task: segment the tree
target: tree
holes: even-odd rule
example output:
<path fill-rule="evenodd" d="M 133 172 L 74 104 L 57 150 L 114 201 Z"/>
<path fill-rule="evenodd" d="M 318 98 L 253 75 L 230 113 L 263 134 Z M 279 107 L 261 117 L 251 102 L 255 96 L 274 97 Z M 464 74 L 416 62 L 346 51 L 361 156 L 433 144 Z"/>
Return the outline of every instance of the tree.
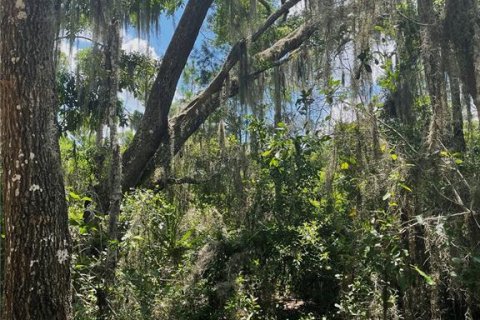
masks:
<path fill-rule="evenodd" d="M 56 32 L 54 0 L 1 0 L 0 74 L 2 78 L 0 88 L 0 103 L 1 141 L 4 173 L 3 180 L 3 191 L 6 234 L 5 307 L 2 319 L 63 320 L 70 319 L 70 243 L 64 185 L 59 156 L 58 136 L 54 126 L 55 112 L 55 78 L 54 43 Z"/>
<path fill-rule="evenodd" d="M 270 15 L 261 26 L 246 39 L 242 39 L 233 45 L 220 71 L 204 91 L 199 94 L 190 102 L 183 106 L 180 113 L 169 120 L 169 113 L 177 85 L 180 76 L 186 65 L 187 61 L 212 1 L 208 0 L 190 0 L 187 5 L 158 71 L 157 77 L 150 91 L 149 98 L 145 107 L 145 113 L 139 128 L 131 144 L 124 154 L 123 161 L 123 190 L 126 191 L 146 181 L 150 177 L 155 166 L 168 167 L 171 157 L 179 151 L 186 141 L 200 126 L 220 105 L 220 94 L 225 85 L 232 69 L 238 64 L 248 45 L 257 42 L 260 38 L 284 14 L 301 0 L 286 1 L 278 10 Z M 306 21 L 296 29 L 285 37 L 277 40 L 273 45 L 256 54 L 255 58 L 268 67 L 260 72 L 270 69 L 289 53 L 297 49 L 312 35 L 319 25 L 319 21 L 315 18 Z M 237 95 L 239 87 L 237 78 L 237 86 L 233 88 L 226 88 L 228 95 Z"/>

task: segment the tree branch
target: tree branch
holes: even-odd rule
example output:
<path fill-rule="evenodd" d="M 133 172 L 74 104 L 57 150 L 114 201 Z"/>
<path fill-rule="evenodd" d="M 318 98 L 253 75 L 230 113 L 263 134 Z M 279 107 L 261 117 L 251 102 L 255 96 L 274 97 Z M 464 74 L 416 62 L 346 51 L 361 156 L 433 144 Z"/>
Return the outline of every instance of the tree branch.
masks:
<path fill-rule="evenodd" d="M 131 144 L 124 154 L 123 164 L 124 168 L 123 189 L 125 191 L 139 184 L 144 177 L 148 176 L 157 158 L 161 158 L 163 163 L 170 160 L 168 114 L 181 72 L 185 66 L 186 61 L 196 39 L 203 20 L 209 7 L 213 0 L 190 0 L 187 6 L 161 65 L 158 75 L 148 100 L 142 122 Z M 234 44 L 221 70 L 206 89 L 184 108 L 188 112 L 199 110 L 199 106 L 211 105 L 210 98 L 220 92 L 232 68 L 236 65 L 247 42 L 256 42 L 280 17 L 301 0 L 288 0 L 278 10 L 269 16 L 261 27 L 249 37 Z M 190 40 L 188 55 L 185 55 L 186 50 L 170 49 L 170 47 L 175 48 Z M 183 134 L 178 136 L 190 136 L 193 132 L 189 128 L 188 135 Z M 203 122 L 206 118 L 199 117 Z M 161 150 L 160 156 L 157 150 Z M 206 115 L 207 117 L 213 110 Z"/>
<path fill-rule="evenodd" d="M 268 17 L 263 26 L 258 29 L 250 38 L 251 41 L 254 42 L 258 40 L 262 34 L 266 31 L 281 17 L 286 13 L 294 6 L 299 2 L 301 1 L 299 0 L 289 0 L 284 3 L 279 9 Z"/>
<path fill-rule="evenodd" d="M 261 52 L 256 55 L 256 59 L 263 61 L 277 61 L 284 57 L 287 54 L 292 51 L 292 48 L 297 48 L 313 35 L 313 33 L 317 30 L 319 22 L 318 19 L 313 19 L 304 24 L 293 32 L 284 38 L 278 41 L 271 47 Z"/>
<path fill-rule="evenodd" d="M 202 25 L 213 0 L 190 0 L 187 4 L 160 66 L 157 76 L 153 85 L 145 108 L 145 112 L 138 130 L 134 137 L 133 141 L 124 153 L 123 164 L 124 173 L 122 187 L 124 191 L 137 185 L 147 165 L 162 142 L 168 139 L 168 116 L 177 86 L 181 75 L 196 41 Z"/>
<path fill-rule="evenodd" d="M 155 184 L 151 186 L 154 189 L 158 191 L 164 189 L 168 186 L 173 185 L 195 185 L 204 184 L 209 182 L 212 180 L 213 176 L 212 177 L 206 178 L 201 179 L 193 177 L 182 177 L 180 178 L 170 177 L 166 179 L 160 180 L 155 182 Z"/>
<path fill-rule="evenodd" d="M 202 94 L 184 107 L 182 112 L 177 115 L 170 120 L 171 134 L 173 147 L 172 150 L 175 155 L 180 150 L 187 140 L 205 121 L 220 105 L 220 90 L 208 90 L 208 87 Z M 296 50 L 312 35 L 318 25 L 317 21 L 308 22 L 303 25 L 286 37 L 280 40 L 268 49 L 254 56 L 255 59 L 262 59 L 262 61 L 272 67 L 279 63 L 279 59 Z M 229 89 L 228 96 L 234 96 L 238 94 L 238 86 L 234 80 L 232 85 Z M 258 72 L 254 72 L 252 76 L 258 76 Z M 159 150 L 158 153 L 163 153 L 165 150 Z M 156 164 L 165 165 L 167 163 L 158 163 Z M 267 67 L 261 70 L 266 71 Z"/>
<path fill-rule="evenodd" d="M 270 15 L 272 10 L 270 4 L 265 0 L 259 0 L 259 3 L 263 5 L 266 10 L 268 15 Z"/>
<path fill-rule="evenodd" d="M 104 44 L 89 37 L 78 35 L 67 35 L 63 36 L 60 36 L 55 39 L 55 41 L 66 40 L 68 40 L 67 39 L 71 41 L 77 39 L 85 40 L 93 43 L 94 44 L 99 46 L 100 47 L 104 47 Z"/>

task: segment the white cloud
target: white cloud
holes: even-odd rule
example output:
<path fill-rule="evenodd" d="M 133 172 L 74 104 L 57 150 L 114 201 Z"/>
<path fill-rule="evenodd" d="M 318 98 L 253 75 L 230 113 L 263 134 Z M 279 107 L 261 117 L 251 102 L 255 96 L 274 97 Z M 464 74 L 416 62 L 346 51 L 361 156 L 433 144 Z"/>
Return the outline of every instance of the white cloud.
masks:
<path fill-rule="evenodd" d="M 92 46 L 92 42 L 87 39 L 91 39 L 92 37 L 91 33 L 87 31 L 83 31 L 78 34 L 78 38 L 77 38 L 72 42 L 69 40 L 71 39 L 63 38 L 60 41 L 59 46 L 59 50 L 67 56 L 67 62 L 71 71 L 75 70 L 77 65 L 76 57 L 79 50 Z M 62 37 L 66 36 L 65 31 L 64 30 L 61 34 Z"/>
<path fill-rule="evenodd" d="M 83 48 L 91 46 L 91 42 L 83 39 L 78 39 L 72 43 L 67 39 L 62 39 L 59 44 L 59 50 L 66 55 L 68 66 L 70 71 L 75 71 L 77 64 L 76 58 L 79 51 Z M 159 56 L 154 48 L 149 45 L 148 41 L 137 37 L 135 38 L 129 39 L 124 30 L 122 32 L 125 40 L 122 44 L 122 49 L 128 53 L 133 52 L 138 52 L 149 55 L 153 58 L 158 60 Z M 118 97 L 124 102 L 128 112 L 132 112 L 136 110 L 143 112 L 144 108 L 143 103 L 134 97 L 132 93 L 126 90 L 124 90 L 118 93 Z M 91 39 L 91 34 L 81 34 L 81 35 Z"/>
<path fill-rule="evenodd" d="M 126 109 L 129 113 L 134 113 L 132 112 L 136 111 L 144 112 L 144 106 L 142 102 L 134 97 L 134 96 L 130 91 L 126 90 L 123 90 L 117 94 L 120 100 L 122 100 Z"/>
<path fill-rule="evenodd" d="M 298 3 L 290 9 L 290 14 L 295 15 L 299 15 L 303 13 L 305 9 L 305 1 L 301 1 Z"/>
<path fill-rule="evenodd" d="M 128 53 L 137 52 L 148 55 L 154 59 L 159 60 L 160 58 L 155 49 L 151 46 L 147 40 L 138 37 L 129 39 L 127 35 L 124 30 L 123 35 L 125 40 L 122 44 L 122 50 Z M 144 110 L 144 106 L 142 102 L 134 97 L 132 93 L 127 90 L 123 90 L 123 91 L 119 93 L 119 98 L 123 101 L 126 108 L 128 112 L 132 113 L 137 110 L 143 112 Z"/>
<path fill-rule="evenodd" d="M 137 37 L 126 41 L 122 44 L 122 49 L 126 51 L 128 53 L 135 52 L 139 52 L 148 55 L 154 59 L 158 60 L 160 58 L 159 57 L 155 50 L 152 46 L 150 46 L 148 41 Z"/>
<path fill-rule="evenodd" d="M 78 51 L 84 48 L 88 47 L 92 45 L 90 41 L 80 38 L 71 43 L 69 39 L 62 39 L 59 44 L 59 50 L 67 56 L 67 61 L 69 65 L 69 70 L 75 70 L 77 63 L 76 58 Z M 150 46 L 147 40 L 139 38 L 128 39 L 128 38 L 123 30 L 123 35 L 125 40 L 122 44 L 122 49 L 128 53 L 135 52 L 139 52 L 145 54 L 147 54 L 158 61 L 159 57 L 154 47 Z M 91 38 L 90 34 L 86 32 L 80 34 L 80 36 L 83 36 L 87 38 Z"/>

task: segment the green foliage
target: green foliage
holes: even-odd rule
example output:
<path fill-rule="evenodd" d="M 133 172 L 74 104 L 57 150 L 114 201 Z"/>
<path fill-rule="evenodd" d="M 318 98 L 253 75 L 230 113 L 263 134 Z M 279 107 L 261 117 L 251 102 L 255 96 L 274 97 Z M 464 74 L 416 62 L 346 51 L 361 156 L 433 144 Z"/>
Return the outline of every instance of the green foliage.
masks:
<path fill-rule="evenodd" d="M 421 30 L 428 26 L 420 23 L 414 1 L 376 4 L 374 10 L 346 7 L 333 15 L 333 8 L 322 7 L 322 32 L 300 49 L 276 62 L 251 61 L 250 57 L 295 30 L 310 12 L 279 22 L 255 44 L 246 46 L 239 73 L 241 83 L 251 71 L 276 66 L 284 78 L 276 96 L 266 73 L 241 88 L 256 99 L 222 100 L 222 107 L 201 126 L 162 173 L 168 181 L 162 190 L 138 189 L 124 195 L 119 225 L 119 239 L 106 239 L 108 217 L 100 178 L 106 176 L 108 139 L 98 146 L 94 133 L 106 119 L 101 79 L 105 70 L 98 70 L 103 60 L 98 48 L 79 51 L 77 72 L 73 74 L 62 66 L 58 75 L 58 124 L 63 134 L 60 140 L 69 204 L 69 219 L 73 242 L 74 311 L 77 319 L 96 319 L 98 291 L 104 285 L 107 248 L 119 248 L 115 284 L 108 288 L 115 319 L 383 319 L 420 318 L 440 305 L 445 319 L 474 312 L 480 304 L 480 264 L 477 214 L 480 207 L 479 169 L 480 137 L 478 130 L 466 131 L 467 151 L 456 153 L 447 133 L 435 151 L 426 146 L 436 101 L 425 82 Z M 277 1 L 217 1 L 209 21 L 215 39 L 203 42 L 183 72 L 182 99 L 189 100 L 213 79 L 228 45 L 249 34 L 279 4 Z M 120 66 L 120 86 L 145 103 L 159 63 L 140 53 L 122 54 Z M 156 23 L 159 13 L 172 14 L 183 2 L 178 0 L 132 1 L 125 11 L 129 21 L 144 31 Z M 137 111 L 127 120 L 119 101 L 118 116 L 136 131 L 143 115 Z M 271 125 L 275 101 L 281 107 L 283 122 Z M 355 49 L 353 74 L 341 66 Z M 85 12 L 79 22 L 69 27 L 76 32 L 89 23 Z M 123 135 L 122 150 L 132 141 L 132 130 Z M 435 11 L 443 18 L 444 3 L 435 0 Z M 342 120 L 337 111 L 347 110 L 351 115 Z M 90 209 L 96 217 L 86 222 L 85 215 Z M 435 294 L 445 301 L 433 302 Z M 450 123 L 441 123 L 450 131 Z"/>
<path fill-rule="evenodd" d="M 228 315 L 229 315 L 229 319 L 241 320 L 245 320 L 256 319 L 259 315 L 260 307 L 257 302 L 258 298 L 251 294 L 245 286 L 253 283 L 247 279 L 244 279 L 242 275 L 239 275 L 235 280 L 235 284 L 237 288 L 235 290 L 235 294 L 228 300 L 225 308 Z"/>
<path fill-rule="evenodd" d="M 129 5 L 125 13 L 126 19 L 130 24 L 136 27 L 138 33 L 145 35 L 149 35 L 151 30 L 155 30 L 158 34 L 160 30 L 159 26 L 160 26 L 159 22 L 161 14 L 173 15 L 178 8 L 183 4 L 184 0 L 129 0 L 125 2 Z"/>
<path fill-rule="evenodd" d="M 75 73 L 64 69 L 60 69 L 57 77 L 58 117 L 58 126 L 62 133 L 67 133 L 74 134 L 83 129 L 87 128 L 93 131 L 97 129 L 100 123 L 105 123 L 107 115 L 106 114 L 107 96 L 104 91 L 105 89 L 101 80 L 103 76 L 101 69 L 99 70 L 97 66 L 102 63 L 101 53 L 97 50 L 89 48 L 79 51 L 77 56 L 78 64 L 78 68 Z M 117 101 L 117 115 L 121 126 L 127 126 L 127 118 L 121 101 Z"/>
<path fill-rule="evenodd" d="M 78 133 L 77 137 L 62 136 L 60 139 L 60 146 L 65 177 L 67 186 L 76 191 L 85 194 L 88 190 L 89 185 L 95 184 L 94 169 L 95 171 L 94 164 L 91 160 L 96 154 L 94 138 L 83 131 Z"/>
<path fill-rule="evenodd" d="M 148 93 L 153 84 L 159 66 L 159 62 L 144 54 L 136 52 L 128 53 L 122 52 L 119 65 L 120 69 L 120 77 L 119 90 L 127 90 L 132 93 L 134 97 L 145 103 L 148 99 Z"/>

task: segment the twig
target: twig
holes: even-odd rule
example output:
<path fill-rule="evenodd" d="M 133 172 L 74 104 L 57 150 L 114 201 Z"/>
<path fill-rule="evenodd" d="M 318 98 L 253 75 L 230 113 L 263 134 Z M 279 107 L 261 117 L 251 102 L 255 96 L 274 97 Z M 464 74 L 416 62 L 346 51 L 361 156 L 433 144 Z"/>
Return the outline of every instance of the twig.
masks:
<path fill-rule="evenodd" d="M 478 215 L 479 214 L 474 212 L 468 211 L 464 211 L 466 212 L 454 213 L 454 214 L 438 216 L 424 218 L 423 217 L 421 222 L 416 219 L 412 219 L 401 224 L 404 226 L 400 231 L 403 232 L 410 228 L 411 228 L 417 225 L 422 224 L 425 222 L 437 220 L 446 220 L 452 218 L 463 216 L 470 214 L 474 215 Z M 416 222 L 414 223 L 412 225 L 412 222 Z"/>
<path fill-rule="evenodd" d="M 433 26 L 436 24 L 432 24 L 424 23 L 420 22 L 412 18 L 407 16 L 400 11 L 401 10 L 396 10 L 398 14 L 409 21 L 421 26 Z"/>
<path fill-rule="evenodd" d="M 91 38 L 85 36 L 77 35 L 64 35 L 66 36 L 61 36 L 56 38 L 55 40 L 57 41 L 66 39 L 70 40 L 75 39 L 81 39 L 89 41 L 96 45 L 101 46 L 99 47 L 104 47 L 104 44 L 101 43 Z"/>
<path fill-rule="evenodd" d="M 401 138 L 412 151 L 416 154 L 418 154 L 418 152 L 408 141 L 403 135 L 394 128 L 386 123 L 380 119 L 377 119 L 380 123 L 386 127 L 391 130 Z"/>

